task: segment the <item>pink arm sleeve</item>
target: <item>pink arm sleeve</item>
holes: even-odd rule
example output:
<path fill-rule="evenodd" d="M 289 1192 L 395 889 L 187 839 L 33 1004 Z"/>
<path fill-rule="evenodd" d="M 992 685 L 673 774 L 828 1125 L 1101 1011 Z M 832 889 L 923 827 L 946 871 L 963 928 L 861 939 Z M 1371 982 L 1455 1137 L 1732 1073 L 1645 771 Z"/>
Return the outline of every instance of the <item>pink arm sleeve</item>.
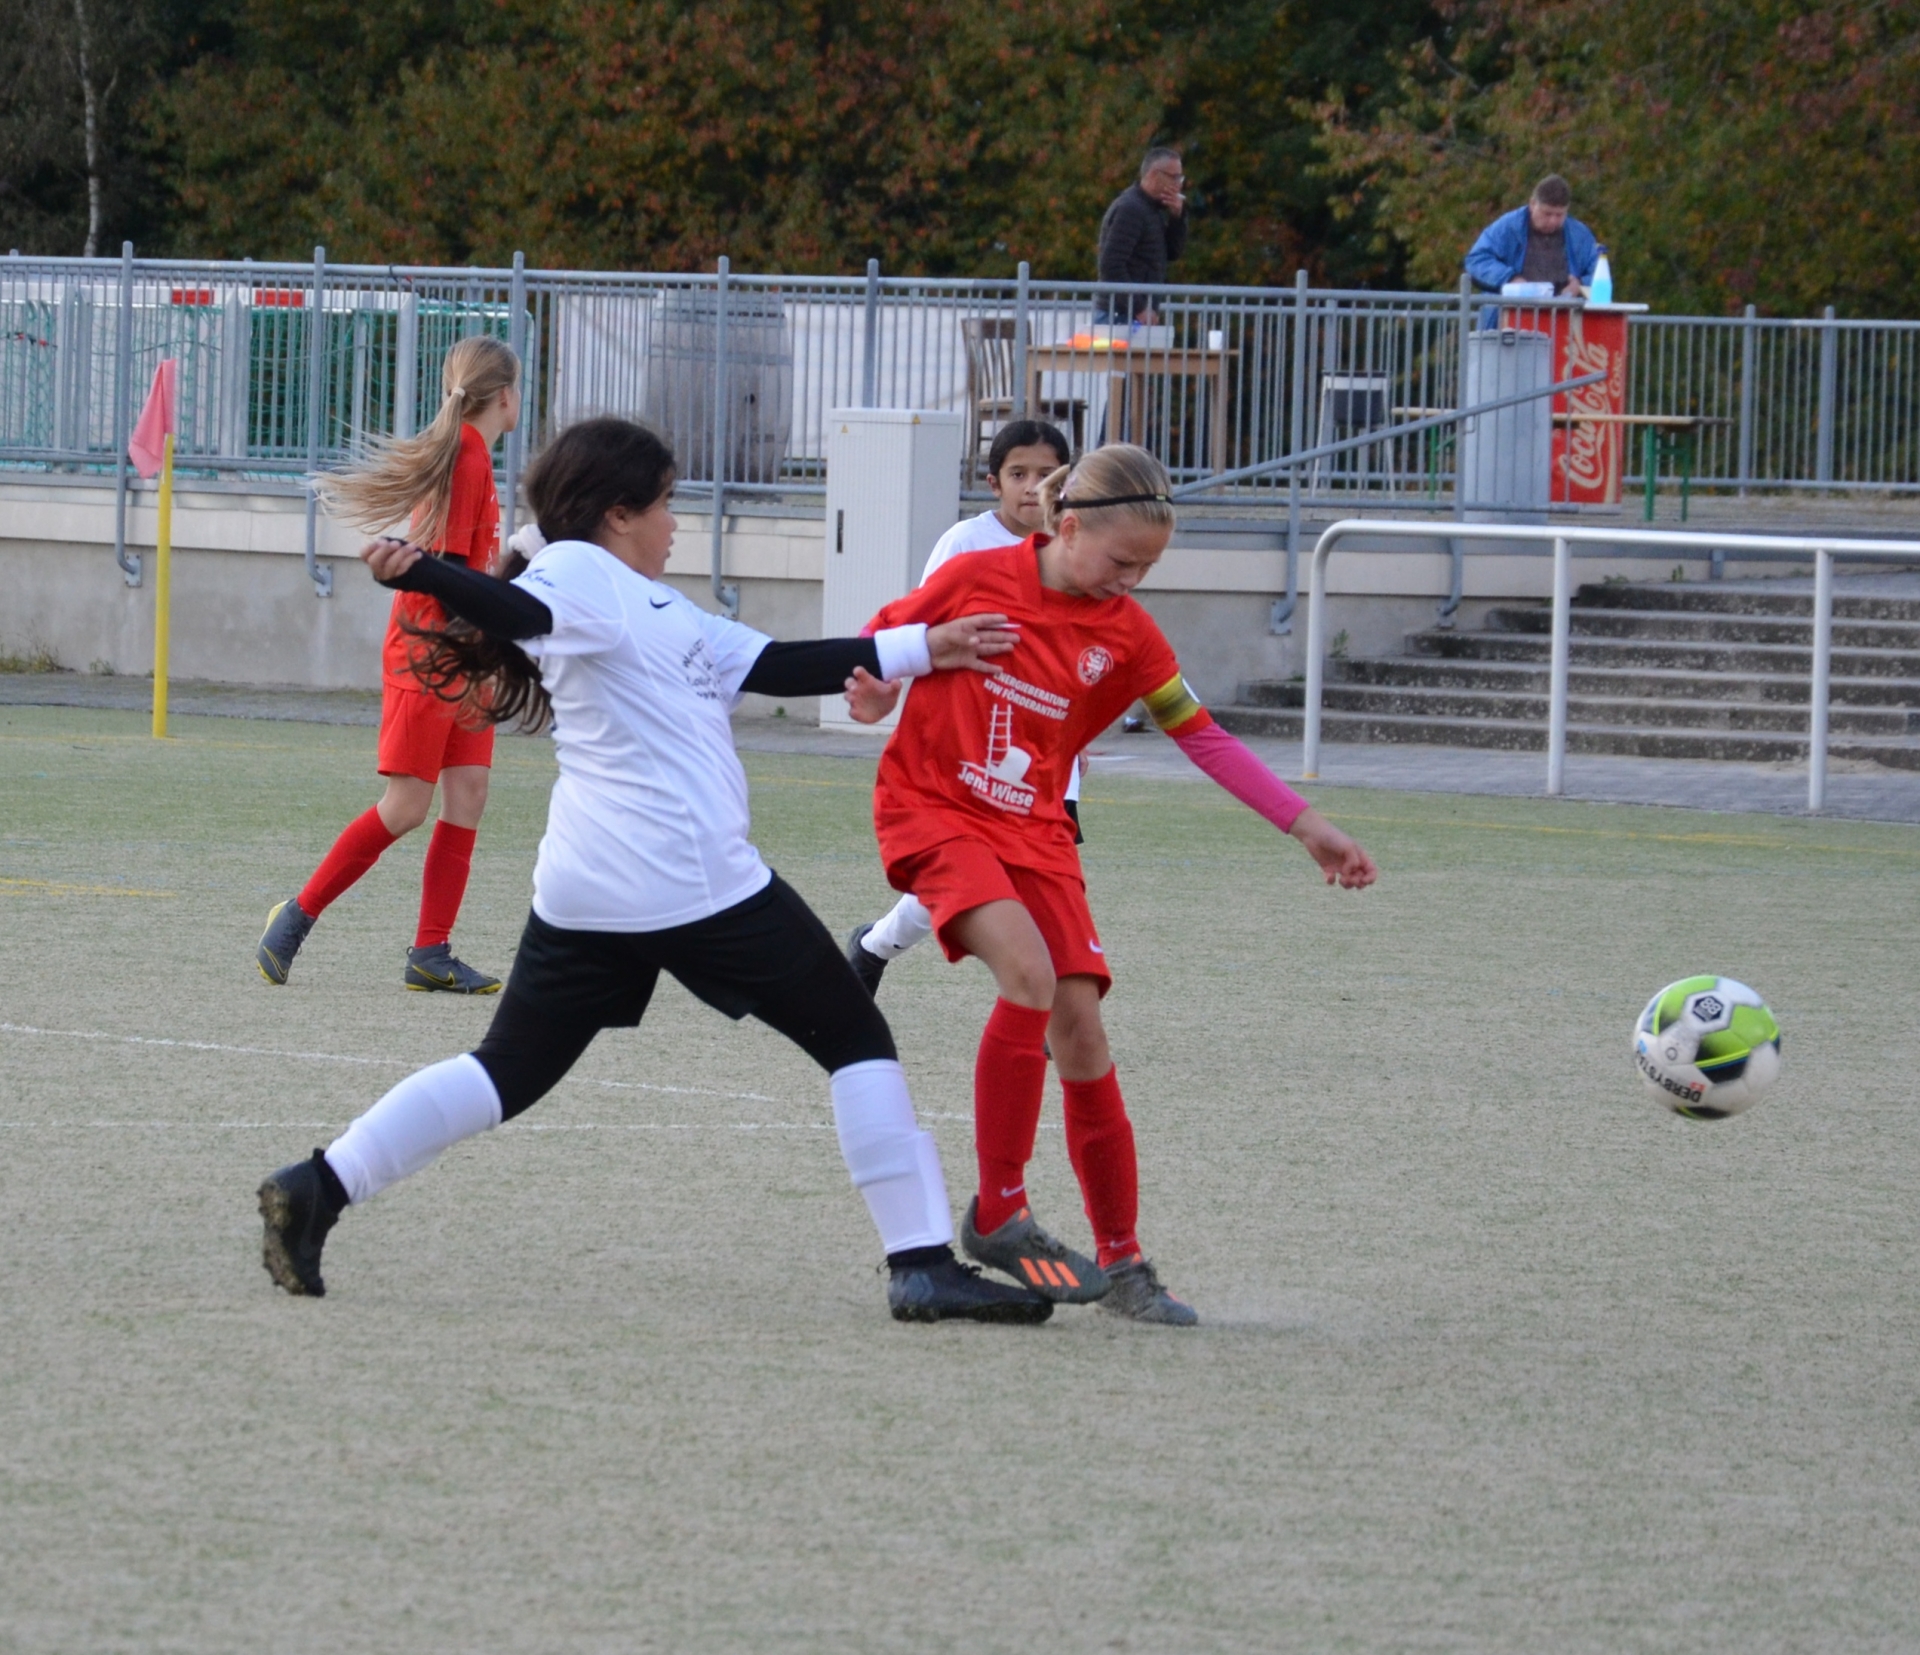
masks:
<path fill-rule="evenodd" d="M 1192 763 L 1223 789 L 1286 833 L 1298 818 L 1310 804 L 1277 777 L 1240 741 L 1208 718 L 1201 728 L 1176 734 L 1172 738 Z"/>

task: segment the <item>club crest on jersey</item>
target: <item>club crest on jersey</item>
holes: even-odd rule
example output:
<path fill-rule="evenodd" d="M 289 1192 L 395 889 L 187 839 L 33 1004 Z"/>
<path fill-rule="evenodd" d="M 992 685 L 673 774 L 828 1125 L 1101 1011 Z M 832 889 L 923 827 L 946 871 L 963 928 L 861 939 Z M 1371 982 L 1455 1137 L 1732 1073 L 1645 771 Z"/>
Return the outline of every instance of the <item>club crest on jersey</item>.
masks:
<path fill-rule="evenodd" d="M 1083 651 L 1079 657 L 1077 667 L 1080 682 L 1090 687 L 1098 683 L 1112 669 L 1114 662 L 1111 653 L 1103 647 L 1091 646 Z"/>
<path fill-rule="evenodd" d="M 1003 703 L 991 709 L 986 762 L 962 761 L 959 778 L 982 801 L 1011 814 L 1030 815 L 1038 793 L 1024 779 L 1032 761 L 1032 755 L 1012 744 L 1013 707 Z"/>

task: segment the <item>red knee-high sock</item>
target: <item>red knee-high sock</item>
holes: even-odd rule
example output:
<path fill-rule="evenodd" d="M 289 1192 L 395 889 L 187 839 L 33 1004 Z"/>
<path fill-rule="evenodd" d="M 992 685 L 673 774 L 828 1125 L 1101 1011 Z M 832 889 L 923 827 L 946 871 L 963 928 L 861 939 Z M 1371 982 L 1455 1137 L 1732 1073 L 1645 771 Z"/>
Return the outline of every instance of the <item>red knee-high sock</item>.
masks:
<path fill-rule="evenodd" d="M 477 829 L 455 826 L 442 819 L 437 820 L 424 861 L 421 904 L 415 947 L 434 946 L 448 942 L 468 882 Z"/>
<path fill-rule="evenodd" d="M 299 908 L 311 917 L 316 917 L 367 872 L 397 837 L 386 828 L 376 808 L 371 808 L 347 826 L 297 897 Z"/>
<path fill-rule="evenodd" d="M 975 1075 L 976 1146 L 980 1183 L 976 1223 L 981 1234 L 991 1233 L 1026 1205 L 1025 1169 L 1033 1151 L 1046 1075 L 1045 1038 L 1051 1012 L 1024 1007 L 998 998 L 979 1043 Z"/>
<path fill-rule="evenodd" d="M 1111 1069 L 1097 1081 L 1063 1081 L 1067 1151 L 1083 1191 L 1086 1209 L 1098 1247 L 1098 1261 L 1103 1268 L 1140 1252 L 1137 1236 L 1138 1181 L 1135 1141 L 1115 1071 Z"/>

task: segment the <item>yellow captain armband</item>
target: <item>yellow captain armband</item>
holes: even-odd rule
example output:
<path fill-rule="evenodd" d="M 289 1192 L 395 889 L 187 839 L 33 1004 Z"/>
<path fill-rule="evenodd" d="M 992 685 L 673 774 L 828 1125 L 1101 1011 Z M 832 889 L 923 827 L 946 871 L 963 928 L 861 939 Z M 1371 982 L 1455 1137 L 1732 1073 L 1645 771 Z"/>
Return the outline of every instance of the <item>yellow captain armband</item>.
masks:
<path fill-rule="evenodd" d="M 1159 729 L 1171 735 L 1205 711 L 1182 676 L 1177 673 L 1165 683 L 1142 698 L 1144 703 Z"/>

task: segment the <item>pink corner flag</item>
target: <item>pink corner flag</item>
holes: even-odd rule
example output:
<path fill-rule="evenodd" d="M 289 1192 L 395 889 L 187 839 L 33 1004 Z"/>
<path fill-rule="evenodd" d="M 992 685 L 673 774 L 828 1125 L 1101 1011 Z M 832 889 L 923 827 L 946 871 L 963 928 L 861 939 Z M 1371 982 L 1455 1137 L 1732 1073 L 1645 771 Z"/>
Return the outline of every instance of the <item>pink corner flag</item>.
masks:
<path fill-rule="evenodd" d="M 165 436 L 177 430 L 175 419 L 177 379 L 177 360 L 165 359 L 158 364 L 148 398 L 129 441 L 128 453 L 141 477 L 153 477 L 163 464 Z"/>

